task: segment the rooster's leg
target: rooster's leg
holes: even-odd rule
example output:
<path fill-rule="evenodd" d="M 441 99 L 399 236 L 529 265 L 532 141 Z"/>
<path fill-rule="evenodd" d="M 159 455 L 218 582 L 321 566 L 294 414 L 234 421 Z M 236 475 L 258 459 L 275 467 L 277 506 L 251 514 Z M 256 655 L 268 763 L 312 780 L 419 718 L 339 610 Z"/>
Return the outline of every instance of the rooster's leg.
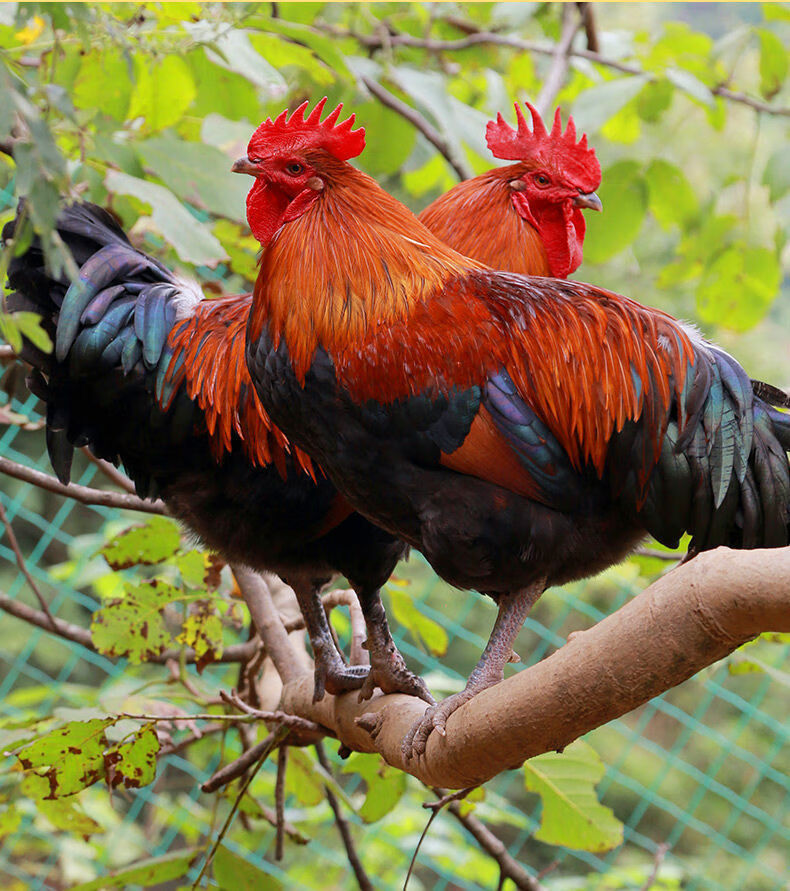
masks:
<path fill-rule="evenodd" d="M 386 693 L 403 693 L 416 696 L 432 705 L 436 702 L 431 695 L 424 681 L 409 670 L 392 637 L 389 628 L 379 589 L 363 590 L 357 592 L 366 624 L 367 632 L 367 640 L 365 646 L 369 653 L 371 662 L 371 670 L 359 694 L 360 701 L 370 698 L 377 686 Z"/>
<path fill-rule="evenodd" d="M 313 650 L 315 662 L 315 683 L 313 701 L 316 702 L 322 699 L 326 690 L 333 695 L 359 689 L 364 683 L 369 671 L 368 666 L 350 666 L 345 663 L 334 641 L 320 595 L 321 586 L 308 582 L 302 583 L 298 580 L 288 578 L 296 595 Z"/>
<path fill-rule="evenodd" d="M 481 691 L 503 681 L 505 664 L 513 658 L 512 646 L 532 606 L 545 590 L 545 580 L 541 580 L 533 585 L 507 595 L 501 595 L 498 601 L 498 615 L 487 645 L 478 663 L 472 672 L 463 690 L 428 708 L 422 718 L 417 721 L 407 734 L 402 743 L 402 751 L 406 759 L 424 754 L 428 737 L 434 728 L 444 737 L 447 720 L 451 714 Z"/>

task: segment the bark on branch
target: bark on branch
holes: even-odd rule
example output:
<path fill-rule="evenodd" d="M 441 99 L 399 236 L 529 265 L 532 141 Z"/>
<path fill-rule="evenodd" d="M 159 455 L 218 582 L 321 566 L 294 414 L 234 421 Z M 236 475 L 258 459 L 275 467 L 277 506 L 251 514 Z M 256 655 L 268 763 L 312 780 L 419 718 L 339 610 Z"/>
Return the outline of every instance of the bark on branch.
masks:
<path fill-rule="evenodd" d="M 668 573 L 616 612 L 574 638 L 549 657 L 481 693 L 450 717 L 445 738 L 432 734 L 424 757 L 406 762 L 401 753 L 401 741 L 412 723 L 425 711 L 424 702 L 406 695 L 385 695 L 361 704 L 353 693 L 312 703 L 313 679 L 309 676 L 285 685 L 280 708 L 321 724 L 353 751 L 379 752 L 389 763 L 436 787 L 461 788 L 485 782 L 501 771 L 518 767 L 528 758 L 547 751 L 562 749 L 579 736 L 636 708 L 722 658 L 763 631 L 790 632 L 790 549 L 735 551 L 722 548 L 701 555 Z"/>

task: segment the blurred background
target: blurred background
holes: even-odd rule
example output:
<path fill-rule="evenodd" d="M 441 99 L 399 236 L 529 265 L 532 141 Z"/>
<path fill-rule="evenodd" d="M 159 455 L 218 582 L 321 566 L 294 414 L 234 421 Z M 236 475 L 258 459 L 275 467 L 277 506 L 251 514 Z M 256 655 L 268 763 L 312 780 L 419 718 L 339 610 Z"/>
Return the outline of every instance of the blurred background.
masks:
<path fill-rule="evenodd" d="M 790 250 L 790 88 L 790 8 L 787 4 L 653 3 L 231 3 L 1 4 L 0 11 L 0 226 L 11 218 L 22 194 L 54 264 L 63 262 L 52 227 L 62 197 L 79 197 L 113 209 L 137 245 L 202 283 L 208 297 L 251 289 L 258 247 L 244 223 L 246 183 L 228 170 L 263 117 L 324 95 L 345 105 L 367 129 L 367 149 L 355 162 L 417 212 L 457 181 L 495 164 L 484 146 L 485 123 L 499 111 L 513 123 L 513 99 L 536 101 L 547 120 L 558 104 L 595 147 L 603 170 L 603 214 L 589 214 L 583 264 L 575 275 L 697 323 L 757 378 L 790 387 Z M 500 775 L 468 804 L 514 858 L 548 889 L 777 889 L 789 886 L 790 810 L 787 636 L 765 636 L 644 707 L 588 735 L 581 750 L 600 801 L 623 826 L 623 842 L 613 847 L 550 835 L 530 767 Z M 202 738 L 180 726 L 165 740 L 154 781 L 138 790 L 109 790 L 100 783 L 55 803 L 35 794 L 13 755 L 0 759 L 0 884 L 7 889 L 191 886 L 200 868 L 195 851 L 215 837 L 239 790 L 203 795 L 198 785 L 242 750 L 237 732 L 215 728 Z M 329 780 L 344 809 L 363 864 L 375 888 L 400 888 L 428 815 L 419 805 L 434 794 L 367 755 L 341 761 L 329 740 L 330 777 L 309 748 L 292 753 L 287 785 L 285 858 L 274 862 L 271 817 L 275 771 L 268 763 L 255 779 L 217 857 L 213 888 L 356 888 L 323 788 Z M 70 722 L 126 712 L 203 711 L 201 701 L 238 683 L 238 665 L 211 664 L 201 673 L 105 656 L 94 647 L 58 637 L 6 613 L 0 621 L 0 753 Z M 113 573 L 98 549 L 144 515 L 80 503 L 0 473 L 0 596 L 38 608 L 31 580 L 57 617 L 88 630 L 94 610 L 108 608 L 129 582 L 154 575 L 178 579 L 192 544 Z M 444 585 L 415 553 L 387 587 L 386 602 L 399 647 L 437 695 L 460 689 L 489 634 L 494 603 Z M 516 646 L 526 664 L 536 661 L 628 600 L 674 564 L 674 556 L 651 544 L 642 554 L 590 581 L 547 592 L 535 608 Z M 41 416 L 11 353 L 31 323 L 0 310 L 0 459 L 50 474 Z M 500 867 L 453 816 L 443 811 L 430 827 L 409 884 L 412 889 L 496 889 Z M 216 589 L 203 592 L 215 650 L 246 640 L 248 619 L 225 570 Z M 90 488 L 114 488 L 100 468 L 81 455 L 71 478 Z M 182 615 L 176 605 L 162 619 L 174 647 Z M 109 872 L 146 861 L 150 869 L 108 878 Z M 334 627 L 345 641 L 348 621 L 336 610 Z M 10 253 L 0 255 L 3 282 Z"/>

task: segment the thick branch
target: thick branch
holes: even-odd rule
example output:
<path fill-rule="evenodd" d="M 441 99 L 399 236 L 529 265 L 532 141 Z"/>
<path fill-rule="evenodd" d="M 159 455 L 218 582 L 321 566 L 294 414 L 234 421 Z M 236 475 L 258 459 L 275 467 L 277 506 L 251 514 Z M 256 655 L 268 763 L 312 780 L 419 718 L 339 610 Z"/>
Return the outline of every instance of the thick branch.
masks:
<path fill-rule="evenodd" d="M 246 567 L 234 566 L 232 569 L 242 595 L 249 609 L 255 627 L 267 651 L 284 683 L 296 680 L 303 674 L 296 652 L 289 641 L 287 632 L 273 601 L 271 592 L 265 579 Z M 309 677 L 312 683 L 312 673 Z"/>
<path fill-rule="evenodd" d="M 667 574 L 619 610 L 591 628 L 579 634 L 551 656 L 474 697 L 449 718 L 446 738 L 432 733 L 425 756 L 405 763 L 400 742 L 414 721 L 424 713 L 425 703 L 401 694 L 383 696 L 361 704 L 354 693 L 334 698 L 328 694 L 320 703 L 312 703 L 312 677 L 285 686 L 281 709 L 327 726 L 349 749 L 380 753 L 391 764 L 434 786 L 457 788 L 478 784 L 543 752 L 562 749 L 578 737 L 634 709 L 720 659 L 763 631 L 790 631 L 790 548 L 736 552 L 723 548 L 704 553 Z"/>
<path fill-rule="evenodd" d="M 67 497 L 84 504 L 132 510 L 150 514 L 163 515 L 168 514 L 162 501 L 147 501 L 130 494 L 104 491 L 72 483 L 65 485 L 52 476 L 17 463 L 4 457 L 0 457 L 0 472 L 48 491 Z"/>

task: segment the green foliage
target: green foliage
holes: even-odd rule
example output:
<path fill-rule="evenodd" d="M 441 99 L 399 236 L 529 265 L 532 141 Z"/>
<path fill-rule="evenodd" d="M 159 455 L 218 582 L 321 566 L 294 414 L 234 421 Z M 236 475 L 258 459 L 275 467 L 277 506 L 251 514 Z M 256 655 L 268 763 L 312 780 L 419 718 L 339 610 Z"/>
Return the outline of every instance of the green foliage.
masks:
<path fill-rule="evenodd" d="M 392 615 L 399 624 L 410 631 L 416 640 L 423 645 L 435 656 L 441 656 L 446 652 L 448 641 L 447 633 L 441 625 L 426 616 L 421 612 L 417 603 L 409 593 L 397 585 L 395 580 L 391 580 L 387 587 Z"/>
<path fill-rule="evenodd" d="M 97 879 L 73 886 L 71 891 L 104 891 L 115 888 L 127 888 L 135 885 L 145 887 L 159 886 L 167 882 L 182 879 L 188 871 L 191 865 L 201 853 L 202 849 L 178 849 L 162 856 L 143 860 L 128 868 L 109 872 Z"/>
<path fill-rule="evenodd" d="M 281 882 L 228 849 L 225 845 L 220 845 L 213 860 L 213 877 L 223 891 L 279 891 L 282 887 Z"/>
<path fill-rule="evenodd" d="M 622 843 L 623 827 L 610 810 L 599 803 L 595 791 L 595 786 L 603 777 L 605 768 L 595 751 L 585 742 L 578 740 L 569 746 L 561 753 L 546 753 L 530 760 L 523 765 L 526 790 L 540 794 L 543 802 L 542 822 L 534 837 L 546 842 L 595 852 L 606 851 Z"/>
<path fill-rule="evenodd" d="M 364 802 L 358 811 L 360 817 L 368 824 L 378 821 L 393 809 L 406 791 L 406 776 L 400 771 L 386 764 L 380 756 L 355 753 L 344 764 L 343 773 L 359 775 L 366 782 L 367 790 Z"/>

